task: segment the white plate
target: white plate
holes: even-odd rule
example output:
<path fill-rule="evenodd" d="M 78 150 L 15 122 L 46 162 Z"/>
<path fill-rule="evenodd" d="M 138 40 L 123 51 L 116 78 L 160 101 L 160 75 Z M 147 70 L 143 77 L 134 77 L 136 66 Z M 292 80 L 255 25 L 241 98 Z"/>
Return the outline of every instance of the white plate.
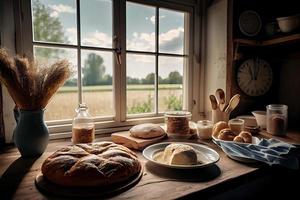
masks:
<path fill-rule="evenodd" d="M 260 32 L 262 25 L 261 19 L 257 12 L 256 12 L 252 10 L 246 10 L 240 14 L 239 21 L 239 26 L 240 30 L 244 35 L 249 36 L 255 36 Z"/>
<path fill-rule="evenodd" d="M 232 159 L 236 160 L 240 162 L 249 163 L 257 163 L 258 161 L 253 159 L 237 156 L 233 156 L 229 154 L 225 154 Z M 230 143 L 245 144 L 245 143 L 236 142 L 230 141 L 221 140 L 213 136 L 212 136 L 214 143 L 219 146 L 217 142 L 216 141 L 222 142 L 225 143 Z M 252 144 L 258 144 L 260 141 L 260 139 L 256 137 L 252 136 Z"/>
<path fill-rule="evenodd" d="M 204 145 L 194 143 L 178 142 L 165 142 L 163 143 L 159 143 L 149 146 L 143 150 L 143 155 L 146 159 L 155 164 L 166 167 L 170 168 L 181 169 L 190 169 L 201 168 L 209 166 L 219 161 L 220 157 L 218 153 L 214 150 Z M 192 147 L 197 151 L 199 152 L 198 154 L 198 158 L 199 162 L 201 159 L 202 163 L 200 164 L 201 163 L 194 165 L 171 165 L 160 162 L 154 160 L 154 156 L 158 153 L 164 151 L 165 147 L 172 143 L 180 143 L 188 145 Z"/>
<path fill-rule="evenodd" d="M 223 142 L 230 143 L 245 144 L 245 143 L 230 141 L 222 140 L 217 138 L 212 135 L 213 140 Z M 258 144 L 260 141 L 260 139 L 254 136 L 252 136 L 252 144 Z"/>

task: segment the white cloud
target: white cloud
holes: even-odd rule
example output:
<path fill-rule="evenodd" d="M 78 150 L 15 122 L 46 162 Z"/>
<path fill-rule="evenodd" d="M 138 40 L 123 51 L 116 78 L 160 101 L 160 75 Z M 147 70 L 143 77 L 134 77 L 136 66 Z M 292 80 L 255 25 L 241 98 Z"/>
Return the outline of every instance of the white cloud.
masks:
<path fill-rule="evenodd" d="M 154 15 L 150 17 L 147 17 L 144 19 L 149 20 L 150 20 L 152 24 L 155 24 L 156 18 L 156 16 Z M 165 18 L 165 16 L 163 15 L 158 18 L 161 19 Z"/>
<path fill-rule="evenodd" d="M 155 21 L 156 17 L 155 16 L 151 16 L 150 19 L 151 23 L 154 24 L 155 24 Z"/>
<path fill-rule="evenodd" d="M 77 29 L 75 28 L 67 28 L 66 31 L 67 35 L 69 39 L 69 41 L 73 42 L 71 43 L 76 43 L 77 37 Z"/>
<path fill-rule="evenodd" d="M 51 17 L 58 17 L 59 14 L 64 13 L 75 13 L 75 9 L 72 7 L 68 5 L 63 4 L 59 4 L 57 5 L 49 5 L 50 9 L 51 7 L 52 12 L 50 14 Z"/>
<path fill-rule="evenodd" d="M 95 33 L 91 33 L 87 35 L 88 36 L 84 38 L 83 37 L 82 42 L 87 45 L 99 46 L 99 45 L 107 47 L 112 45 L 112 38 L 105 33 L 97 31 L 93 32 Z"/>
<path fill-rule="evenodd" d="M 164 33 L 160 33 L 160 39 L 159 43 L 160 45 L 160 49 L 168 52 L 171 50 L 172 52 L 181 53 L 184 29 L 181 27 L 177 27 L 179 28 L 172 29 Z M 133 50 L 150 51 L 155 51 L 155 32 L 149 33 L 140 33 L 134 32 L 130 38 L 131 39 L 127 39 L 127 49 Z M 81 41 L 86 45 L 100 46 L 108 47 L 112 45 L 112 40 L 111 36 L 107 35 L 108 34 L 101 32 L 97 31 L 86 35 Z M 143 56 L 137 56 L 135 59 L 140 62 L 148 63 L 152 63 L 153 61 L 151 57 Z M 71 35 L 76 33 L 76 29 L 71 28 L 66 30 Z"/>
<path fill-rule="evenodd" d="M 131 39 L 127 39 L 127 49 L 135 50 L 150 51 L 154 51 L 155 49 L 155 34 L 154 32 L 150 33 L 140 33 L 134 32 L 132 36 L 134 37 Z"/>
<path fill-rule="evenodd" d="M 160 44 L 163 44 L 171 41 L 175 39 L 176 38 L 178 38 L 183 34 L 184 30 L 182 27 L 178 27 L 177 29 L 172 29 L 165 33 L 160 34 Z"/>
<path fill-rule="evenodd" d="M 50 13 L 50 17 L 56 18 L 57 16 L 58 18 L 59 13 L 55 11 L 54 11 Z"/>
<path fill-rule="evenodd" d="M 159 42 L 161 50 L 167 51 L 171 50 L 175 52 L 176 51 L 181 50 L 182 44 L 184 32 L 184 29 L 181 27 L 177 27 L 179 28 L 169 30 L 168 32 L 162 33 L 159 36 Z M 155 49 L 155 34 L 154 32 L 150 33 L 140 33 L 134 32 L 132 36 L 134 36 L 132 38 L 127 40 L 127 48 L 130 49 L 135 50 L 150 51 L 154 51 Z"/>

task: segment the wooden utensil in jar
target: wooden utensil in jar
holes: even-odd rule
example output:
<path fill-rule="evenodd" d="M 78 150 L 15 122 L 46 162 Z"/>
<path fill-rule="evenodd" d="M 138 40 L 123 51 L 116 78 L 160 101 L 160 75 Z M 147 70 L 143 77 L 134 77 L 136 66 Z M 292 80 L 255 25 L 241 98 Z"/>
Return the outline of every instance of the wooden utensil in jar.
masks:
<path fill-rule="evenodd" d="M 237 94 L 233 96 L 230 100 L 227 107 L 226 106 L 225 112 L 229 114 L 230 113 L 237 107 L 240 101 L 240 96 L 241 95 Z"/>
<path fill-rule="evenodd" d="M 225 106 L 225 91 L 224 93 L 223 89 L 219 89 L 221 88 L 217 89 L 215 95 L 218 101 L 220 110 L 223 111 L 223 110 Z"/>
<path fill-rule="evenodd" d="M 212 109 L 215 110 L 218 108 L 218 104 L 215 96 L 214 95 L 210 95 L 209 97 L 211 102 Z"/>

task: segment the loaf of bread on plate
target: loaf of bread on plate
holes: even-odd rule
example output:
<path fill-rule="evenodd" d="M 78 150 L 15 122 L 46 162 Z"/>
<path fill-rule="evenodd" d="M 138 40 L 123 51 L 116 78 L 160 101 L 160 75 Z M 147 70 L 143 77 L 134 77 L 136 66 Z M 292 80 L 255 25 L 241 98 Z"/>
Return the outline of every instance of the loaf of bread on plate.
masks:
<path fill-rule="evenodd" d="M 163 154 L 163 160 L 166 164 L 173 165 L 193 165 L 197 164 L 197 154 L 194 148 L 190 146 L 185 144 L 176 143 L 172 143 L 166 147 Z"/>
<path fill-rule="evenodd" d="M 58 150 L 47 158 L 42 165 L 42 174 L 46 179 L 55 184 L 63 186 L 76 187 L 105 186 L 121 182 L 127 180 L 131 177 L 139 173 L 141 169 L 141 165 L 135 153 L 123 146 L 110 142 L 100 142 L 98 143 L 82 144 L 70 145 Z"/>
<path fill-rule="evenodd" d="M 165 134 L 165 133 L 164 129 L 159 126 L 161 125 L 150 123 L 143 123 L 145 124 L 141 124 L 134 126 L 130 129 L 130 133 L 132 137 L 141 138 L 146 139 L 159 137 Z"/>

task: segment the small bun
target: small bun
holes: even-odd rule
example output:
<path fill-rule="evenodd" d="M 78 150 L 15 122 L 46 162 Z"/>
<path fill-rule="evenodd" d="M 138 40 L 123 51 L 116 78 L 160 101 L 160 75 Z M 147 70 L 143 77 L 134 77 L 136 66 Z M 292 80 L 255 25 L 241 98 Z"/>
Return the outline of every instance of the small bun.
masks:
<path fill-rule="evenodd" d="M 236 136 L 233 141 L 236 142 L 245 143 L 244 139 L 240 136 Z"/>
<path fill-rule="evenodd" d="M 229 141 L 233 141 L 233 140 L 235 136 L 234 132 L 230 129 L 228 128 L 224 128 L 226 129 L 222 129 L 219 134 L 218 137 L 218 139 Z"/>
<path fill-rule="evenodd" d="M 242 137 L 246 144 L 247 143 L 252 143 L 252 136 L 250 132 L 246 131 L 241 131 L 243 132 L 240 132 L 239 136 Z"/>
<path fill-rule="evenodd" d="M 222 129 L 229 128 L 228 124 L 226 123 L 228 122 L 223 121 L 219 121 L 221 122 L 218 122 L 213 126 L 212 135 L 217 138 L 218 138 L 219 134 Z"/>

